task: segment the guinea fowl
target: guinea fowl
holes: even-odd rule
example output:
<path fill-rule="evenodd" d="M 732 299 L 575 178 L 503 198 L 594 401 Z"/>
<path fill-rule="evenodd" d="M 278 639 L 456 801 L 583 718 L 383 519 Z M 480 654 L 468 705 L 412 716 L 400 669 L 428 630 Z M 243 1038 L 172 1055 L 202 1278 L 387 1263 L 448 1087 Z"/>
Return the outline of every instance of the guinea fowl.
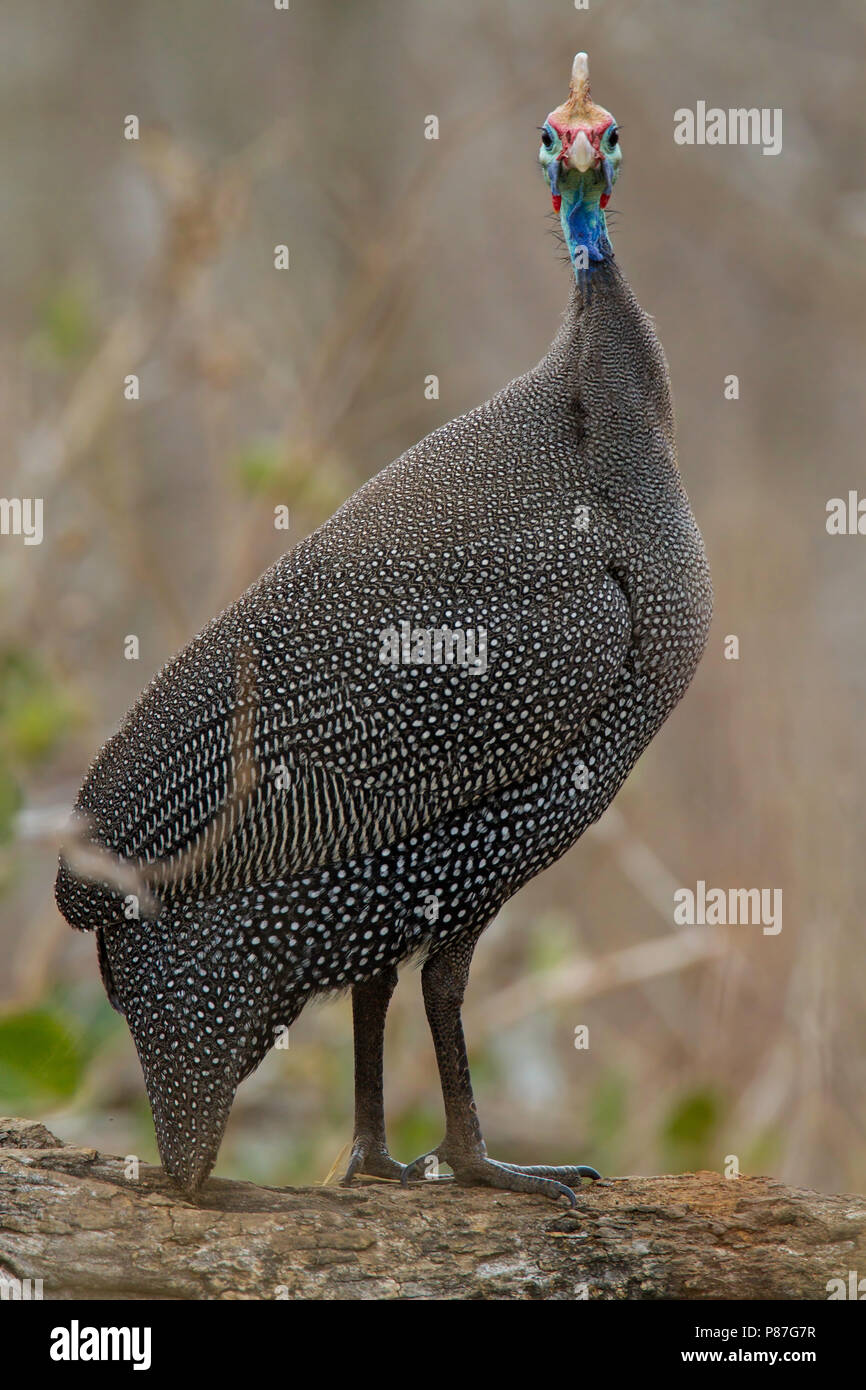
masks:
<path fill-rule="evenodd" d="M 527 881 L 562 855 L 601 814 L 692 679 L 707 637 L 712 592 L 702 542 L 678 472 L 667 367 L 660 343 L 614 261 L 603 212 L 620 168 L 621 149 L 614 117 L 591 100 L 586 55 L 576 55 L 568 99 L 544 121 L 539 156 L 575 272 L 565 319 L 543 361 L 478 408 L 433 432 L 362 487 L 318 530 L 286 555 L 159 672 L 93 763 L 79 795 L 56 881 L 57 903 L 72 926 L 96 932 L 102 976 L 111 1002 L 126 1018 L 139 1054 L 165 1170 L 192 1194 L 212 1169 L 237 1087 L 313 997 L 352 987 L 355 1049 L 355 1131 L 346 1182 L 358 1173 L 406 1180 L 423 1172 L 424 1159 L 404 1167 L 388 1155 L 381 1072 L 385 1018 L 400 962 L 421 957 L 423 997 L 435 1047 L 445 1105 L 445 1138 L 433 1153 L 461 1182 L 566 1197 L 591 1167 L 520 1167 L 488 1158 L 473 1100 L 460 1011 L 474 947 L 503 904 Z"/>

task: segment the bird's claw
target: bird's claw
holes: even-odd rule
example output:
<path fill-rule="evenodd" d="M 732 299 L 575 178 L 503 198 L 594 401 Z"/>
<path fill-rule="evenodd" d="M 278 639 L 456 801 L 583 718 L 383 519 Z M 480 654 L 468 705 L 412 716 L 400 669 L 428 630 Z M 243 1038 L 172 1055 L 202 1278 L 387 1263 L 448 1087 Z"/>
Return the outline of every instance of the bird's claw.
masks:
<path fill-rule="evenodd" d="M 581 1179 L 590 1179 L 594 1181 L 600 1181 L 602 1176 L 596 1169 L 588 1165 L 551 1166 L 545 1165 L 516 1165 L 502 1162 L 499 1166 L 511 1169 L 529 1176 L 535 1176 L 552 1179 L 568 1185 L 574 1183 L 579 1185 Z"/>
<path fill-rule="evenodd" d="M 404 1167 L 402 1172 L 401 1181 L 404 1186 L 408 1186 L 411 1181 L 444 1182 L 450 1182 L 455 1180 L 451 1175 L 439 1173 L 440 1154 L 436 1149 L 420 1156 Z"/>
<path fill-rule="evenodd" d="M 390 1156 L 384 1142 L 365 1135 L 355 1135 L 349 1161 L 340 1185 L 349 1186 L 355 1177 L 359 1175 L 394 1181 L 401 1180 L 404 1172 L 404 1166 Z"/>
<path fill-rule="evenodd" d="M 557 1201 L 564 1196 L 572 1207 L 577 1206 L 577 1199 L 572 1185 L 579 1187 L 583 1179 L 601 1180 L 601 1173 L 587 1165 L 556 1166 L 538 1165 L 523 1166 L 496 1161 L 483 1154 L 446 1154 L 441 1148 L 422 1155 L 404 1167 L 401 1176 L 401 1183 L 406 1187 L 413 1179 L 420 1178 L 430 1181 L 452 1181 L 471 1186 L 486 1186 L 503 1190 L 536 1193 Z M 438 1173 L 440 1161 L 447 1162 L 453 1170 L 453 1179 Z"/>

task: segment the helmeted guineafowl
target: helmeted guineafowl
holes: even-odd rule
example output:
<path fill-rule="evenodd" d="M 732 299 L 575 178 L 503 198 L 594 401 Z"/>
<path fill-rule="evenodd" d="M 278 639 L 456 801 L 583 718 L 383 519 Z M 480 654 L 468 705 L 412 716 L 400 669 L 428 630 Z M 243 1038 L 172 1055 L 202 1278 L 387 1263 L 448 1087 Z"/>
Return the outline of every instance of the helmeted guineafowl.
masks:
<path fill-rule="evenodd" d="M 545 120 L 539 154 L 575 272 L 564 323 L 543 361 L 484 404 L 432 433 L 363 486 L 330 520 L 276 564 L 157 675 L 92 765 L 76 804 L 74 830 L 62 852 L 55 896 L 72 926 L 96 931 L 102 976 L 111 1001 L 125 1016 L 138 1048 L 165 1170 L 193 1193 L 213 1166 L 237 1086 L 313 996 L 352 986 L 356 1061 L 356 1130 L 348 1172 L 404 1178 L 420 1172 L 421 1159 L 406 1170 L 387 1154 L 382 1095 L 384 1019 L 400 962 L 421 956 L 423 994 L 441 1075 L 447 1132 L 436 1153 L 461 1181 L 568 1197 L 588 1168 L 520 1168 L 487 1158 L 472 1096 L 460 1012 L 474 946 L 508 897 L 567 850 L 608 806 L 635 762 L 690 684 L 704 646 L 711 614 L 711 588 L 702 542 L 677 470 L 667 364 L 653 329 L 615 265 L 603 214 L 622 159 L 615 120 L 590 99 L 586 54 L 575 58 L 569 98 Z"/>

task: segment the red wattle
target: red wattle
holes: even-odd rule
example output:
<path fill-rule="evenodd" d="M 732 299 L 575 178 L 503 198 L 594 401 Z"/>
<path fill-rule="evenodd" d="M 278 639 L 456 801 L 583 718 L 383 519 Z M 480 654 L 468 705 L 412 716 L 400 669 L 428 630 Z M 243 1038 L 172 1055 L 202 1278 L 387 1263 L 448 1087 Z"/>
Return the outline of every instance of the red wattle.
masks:
<path fill-rule="evenodd" d="M 560 211 L 561 203 L 561 195 L 552 195 L 552 200 L 553 210 L 558 213 Z"/>
<path fill-rule="evenodd" d="M 600 201 L 600 205 L 602 209 L 605 209 L 609 202 L 609 194 L 602 194 Z"/>

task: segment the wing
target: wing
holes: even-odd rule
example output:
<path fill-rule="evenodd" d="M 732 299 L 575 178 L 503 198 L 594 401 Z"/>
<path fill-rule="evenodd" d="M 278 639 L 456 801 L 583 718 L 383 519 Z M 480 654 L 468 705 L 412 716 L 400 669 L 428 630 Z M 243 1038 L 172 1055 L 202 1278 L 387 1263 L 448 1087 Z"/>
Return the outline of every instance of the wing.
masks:
<path fill-rule="evenodd" d="M 632 622 L 626 594 L 607 568 L 604 509 L 594 508 L 592 531 L 576 530 L 581 460 L 554 467 L 564 445 L 558 435 L 546 444 L 539 421 L 555 421 L 555 411 L 527 400 L 525 379 L 422 441 L 361 488 L 327 523 L 283 558 L 158 674 L 97 758 L 76 803 L 80 837 L 112 860 L 110 874 L 78 873 L 69 854 L 58 878 L 57 902 L 75 926 L 114 920 L 131 868 L 156 896 L 211 894 L 289 876 L 379 849 L 453 812 L 524 780 L 580 736 L 581 727 L 619 682 L 632 642 Z M 525 465 L 534 456 L 546 460 L 543 486 Z"/>
<path fill-rule="evenodd" d="M 307 570 L 288 556 L 160 672 L 97 760 L 78 800 L 79 813 L 88 817 L 92 838 L 122 860 L 142 866 L 146 883 L 160 895 L 216 892 L 292 875 L 385 846 L 461 807 L 522 780 L 566 747 L 619 679 L 632 636 L 628 603 L 617 582 L 573 547 L 555 544 L 535 552 L 515 542 L 449 548 L 424 565 L 396 550 L 383 567 L 381 556 L 334 562 L 314 555 Z"/>

